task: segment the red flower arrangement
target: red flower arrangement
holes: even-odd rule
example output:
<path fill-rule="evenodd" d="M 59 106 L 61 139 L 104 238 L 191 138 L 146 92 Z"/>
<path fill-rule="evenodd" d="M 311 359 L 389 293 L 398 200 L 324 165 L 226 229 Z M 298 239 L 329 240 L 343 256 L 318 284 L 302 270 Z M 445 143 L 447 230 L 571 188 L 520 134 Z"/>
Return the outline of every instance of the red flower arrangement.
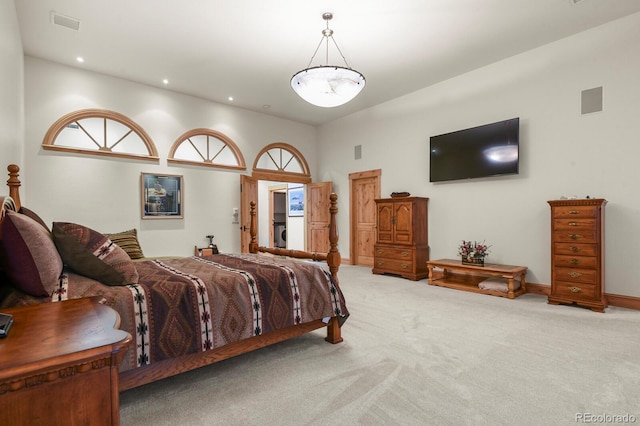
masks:
<path fill-rule="evenodd" d="M 483 258 L 488 255 L 490 246 L 486 245 L 484 241 L 480 243 L 476 242 L 468 241 L 463 240 L 461 244 L 458 248 L 458 253 L 461 257 L 465 259 L 474 258 Z"/>

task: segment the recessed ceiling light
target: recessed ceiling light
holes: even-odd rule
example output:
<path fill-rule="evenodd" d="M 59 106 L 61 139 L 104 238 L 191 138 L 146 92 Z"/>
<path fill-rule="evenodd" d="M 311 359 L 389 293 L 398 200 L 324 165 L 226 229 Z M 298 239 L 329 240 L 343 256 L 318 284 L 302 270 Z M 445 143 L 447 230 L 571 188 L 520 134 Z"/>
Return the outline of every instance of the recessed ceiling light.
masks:
<path fill-rule="evenodd" d="M 233 101 L 235 99 L 231 96 L 229 96 L 228 99 L 229 101 Z"/>
<path fill-rule="evenodd" d="M 84 62 L 84 58 L 79 56 L 79 57 L 76 58 L 77 62 L 82 63 Z"/>
<path fill-rule="evenodd" d="M 163 79 L 162 81 L 164 85 L 167 85 L 169 82 L 169 80 L 167 79 Z"/>

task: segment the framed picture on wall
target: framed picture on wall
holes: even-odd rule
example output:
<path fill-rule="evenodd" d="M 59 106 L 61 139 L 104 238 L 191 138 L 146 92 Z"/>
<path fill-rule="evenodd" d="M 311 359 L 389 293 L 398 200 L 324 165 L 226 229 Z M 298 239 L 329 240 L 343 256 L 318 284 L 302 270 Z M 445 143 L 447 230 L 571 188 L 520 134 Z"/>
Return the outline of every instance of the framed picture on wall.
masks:
<path fill-rule="evenodd" d="M 142 219 L 181 218 L 183 218 L 183 177 L 179 175 L 162 175 L 147 173 L 142 173 L 141 178 L 141 187 L 142 201 L 141 205 L 142 215 Z"/>
<path fill-rule="evenodd" d="M 304 216 L 304 187 L 297 187 L 288 189 L 287 204 L 288 216 Z"/>

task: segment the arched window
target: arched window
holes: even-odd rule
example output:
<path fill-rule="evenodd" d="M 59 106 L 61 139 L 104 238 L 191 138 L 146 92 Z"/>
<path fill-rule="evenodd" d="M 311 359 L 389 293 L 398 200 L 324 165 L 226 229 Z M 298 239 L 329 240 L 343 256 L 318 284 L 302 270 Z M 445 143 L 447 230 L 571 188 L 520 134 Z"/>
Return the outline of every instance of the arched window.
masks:
<path fill-rule="evenodd" d="M 140 126 L 124 115 L 113 111 L 98 109 L 86 109 L 70 113 L 60 118 L 49 128 L 42 145 L 43 149 L 68 152 L 156 161 L 159 159 L 157 150 L 150 137 Z"/>
<path fill-rule="evenodd" d="M 209 167 L 242 170 L 246 169 L 245 161 L 241 152 L 235 143 L 227 136 L 219 132 L 210 129 L 201 128 L 188 131 L 178 137 L 172 146 L 168 158 L 168 163 L 179 164 L 184 164 Z"/>
<path fill-rule="evenodd" d="M 307 183 L 311 182 L 311 177 L 309 168 L 303 155 L 297 149 L 290 145 L 283 143 L 273 143 L 263 148 L 257 156 L 253 166 L 252 177 L 264 180 L 271 180 Z"/>

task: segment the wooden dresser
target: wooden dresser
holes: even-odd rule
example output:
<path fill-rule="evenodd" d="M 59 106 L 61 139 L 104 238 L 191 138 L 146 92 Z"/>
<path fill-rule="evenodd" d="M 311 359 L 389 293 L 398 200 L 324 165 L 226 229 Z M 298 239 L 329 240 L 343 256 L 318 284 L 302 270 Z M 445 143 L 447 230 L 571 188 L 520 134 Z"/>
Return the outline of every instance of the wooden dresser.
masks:
<path fill-rule="evenodd" d="M 113 309 L 98 303 L 96 299 L 82 298 L 67 301 L 35 305 L 1 310 L 14 316 L 14 323 L 7 337 L 0 341 L 0 425 L 119 425 L 118 366 L 125 354 L 131 339 L 129 333 L 115 329 L 119 323 L 119 316 Z"/>
<path fill-rule="evenodd" d="M 604 207 L 607 201 L 603 199 L 575 199 L 571 200 L 552 200 L 548 202 L 551 207 L 551 290 L 547 301 L 552 304 L 577 304 L 591 309 L 598 312 L 603 312 L 607 304 L 604 291 Z"/>
<path fill-rule="evenodd" d="M 416 197 L 397 197 L 399 198 L 376 199 L 377 219 L 376 243 L 374 247 L 374 274 L 391 274 L 398 275 L 411 280 L 421 280 L 428 276 L 426 262 L 429 258 L 428 235 L 428 198 Z"/>

